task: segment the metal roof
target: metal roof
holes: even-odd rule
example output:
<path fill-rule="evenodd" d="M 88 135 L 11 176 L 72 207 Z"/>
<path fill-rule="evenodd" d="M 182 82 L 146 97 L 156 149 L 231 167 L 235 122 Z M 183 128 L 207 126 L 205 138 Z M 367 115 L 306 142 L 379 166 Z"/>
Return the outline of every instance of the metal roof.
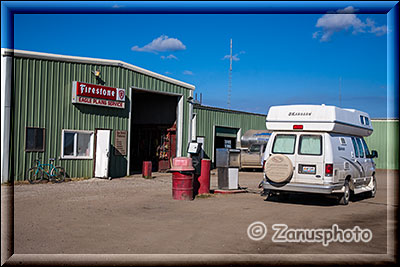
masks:
<path fill-rule="evenodd" d="M 217 107 L 208 106 L 200 104 L 195 103 L 193 106 L 198 109 L 203 109 L 217 111 L 229 113 L 235 113 L 246 114 L 253 115 L 262 116 L 266 117 L 266 114 L 255 113 L 243 111 L 234 110 L 230 109 L 226 109 Z"/>
<path fill-rule="evenodd" d="M 80 63 L 84 63 L 104 65 L 118 66 L 127 69 L 135 71 L 158 79 L 178 85 L 187 88 L 191 90 L 195 90 L 195 86 L 163 75 L 150 71 L 128 63 L 118 60 L 113 60 L 83 57 L 63 55 L 47 53 L 28 51 L 22 50 L 1 48 L 1 54 L 5 56 L 23 57 L 28 58 L 45 59 L 57 61 L 62 61 Z"/>

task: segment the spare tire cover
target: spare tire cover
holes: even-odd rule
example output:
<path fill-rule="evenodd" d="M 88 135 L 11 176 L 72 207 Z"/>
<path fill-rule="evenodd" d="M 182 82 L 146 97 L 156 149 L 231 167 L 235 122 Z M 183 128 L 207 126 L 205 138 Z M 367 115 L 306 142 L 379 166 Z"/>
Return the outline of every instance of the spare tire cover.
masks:
<path fill-rule="evenodd" d="M 265 165 L 265 169 L 264 170 L 267 177 L 267 178 L 273 182 L 278 183 L 282 183 L 288 181 L 292 177 L 293 171 L 293 166 L 291 161 L 287 156 L 280 154 L 276 154 L 269 157 Z"/>

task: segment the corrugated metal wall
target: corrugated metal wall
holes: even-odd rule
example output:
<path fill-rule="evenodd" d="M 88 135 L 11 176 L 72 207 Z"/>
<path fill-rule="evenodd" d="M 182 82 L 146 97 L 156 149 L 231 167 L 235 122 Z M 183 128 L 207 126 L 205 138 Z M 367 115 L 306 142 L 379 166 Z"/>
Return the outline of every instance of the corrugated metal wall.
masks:
<path fill-rule="evenodd" d="M 374 130 L 372 135 L 366 138 L 365 139 L 367 143 L 370 150 L 376 150 L 378 153 L 378 158 L 374 159 L 377 168 L 382 169 L 399 169 L 399 120 L 372 120 L 372 125 Z"/>
<path fill-rule="evenodd" d="M 129 122 L 129 107 L 130 103 L 129 86 L 163 92 L 175 93 L 184 95 L 185 99 L 189 96 L 189 89 L 120 67 L 37 59 L 15 57 L 13 63 L 13 79 L 11 126 L 11 176 L 16 180 L 23 180 L 27 169 L 34 165 L 34 161 L 39 155 L 45 163 L 52 157 L 59 158 L 61 151 L 61 139 L 62 129 L 83 130 L 89 130 L 93 131 L 97 128 L 110 128 L 114 130 L 128 130 Z M 90 72 L 97 69 L 101 70 L 101 77 L 106 82 L 105 86 L 125 88 L 127 96 L 125 110 L 84 105 L 72 105 L 71 100 L 72 81 L 78 81 L 96 84 L 95 76 Z M 25 152 L 25 127 L 45 127 L 45 153 Z M 93 160 L 57 160 L 57 164 L 65 168 L 70 177 L 92 177 L 93 169 Z M 110 161 L 110 177 L 125 176 L 127 167 L 127 157 L 113 155 Z M 184 100 L 183 135 L 183 144 L 187 143 L 188 104 Z M 114 131 L 111 138 L 111 144 L 114 145 Z"/>
<path fill-rule="evenodd" d="M 197 129 L 197 136 L 205 136 L 205 144 L 203 149 L 210 159 L 213 159 L 214 126 L 241 128 L 241 137 L 248 129 L 266 130 L 266 126 L 265 122 L 266 118 L 266 115 L 255 114 L 217 109 L 210 107 L 202 106 L 198 105 L 194 105 L 194 111 L 197 115 L 196 127 Z"/>

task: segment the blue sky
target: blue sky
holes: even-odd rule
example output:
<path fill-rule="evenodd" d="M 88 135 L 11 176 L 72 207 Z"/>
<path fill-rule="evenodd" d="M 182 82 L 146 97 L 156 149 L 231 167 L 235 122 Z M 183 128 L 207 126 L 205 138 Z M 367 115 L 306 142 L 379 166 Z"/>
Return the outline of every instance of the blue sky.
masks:
<path fill-rule="evenodd" d="M 374 118 L 386 117 L 387 93 L 386 51 L 387 51 L 386 15 L 352 14 L 352 7 L 336 11 L 338 14 L 317 14 L 313 15 L 301 14 L 255 14 L 243 15 L 221 14 L 196 15 L 192 14 L 181 15 L 165 14 L 103 14 L 81 15 L 65 14 L 15 14 L 14 19 L 14 45 L 15 49 L 79 56 L 121 60 L 152 71 L 195 85 L 197 94 L 203 93 L 203 104 L 218 107 L 227 108 L 227 102 L 229 71 L 229 60 L 224 58 L 229 52 L 229 42 L 232 37 L 234 59 L 233 63 L 231 109 L 266 114 L 270 106 L 285 104 L 329 104 L 366 111 Z M 341 76 L 341 103 L 339 103 L 339 82 Z"/>

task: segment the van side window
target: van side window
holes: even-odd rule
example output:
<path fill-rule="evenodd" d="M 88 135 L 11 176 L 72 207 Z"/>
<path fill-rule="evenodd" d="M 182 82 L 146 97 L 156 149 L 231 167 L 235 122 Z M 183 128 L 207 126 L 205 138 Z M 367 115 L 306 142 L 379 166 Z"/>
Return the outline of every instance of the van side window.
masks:
<path fill-rule="evenodd" d="M 360 115 L 360 121 L 362 125 L 365 125 L 364 116 Z"/>
<path fill-rule="evenodd" d="M 365 117 L 366 126 L 367 125 L 371 124 L 369 122 L 369 121 L 368 117 Z"/>
<path fill-rule="evenodd" d="M 276 135 L 273 146 L 272 153 L 277 154 L 294 154 L 295 147 L 296 135 L 287 135 L 279 134 L 277 135 Z"/>
<path fill-rule="evenodd" d="M 355 153 L 355 156 L 358 157 L 359 157 L 359 151 L 354 137 L 351 137 L 351 138 L 353 145 Z"/>
<path fill-rule="evenodd" d="M 301 135 L 300 139 L 299 148 L 299 154 L 304 155 L 321 155 L 322 153 L 322 139 L 320 135 Z"/>
<path fill-rule="evenodd" d="M 341 145 L 346 145 L 346 141 L 345 138 L 341 137 L 340 136 L 340 141 Z"/>
<path fill-rule="evenodd" d="M 367 145 L 364 139 L 362 138 L 361 140 L 363 144 L 366 157 L 370 156 L 370 153 Z"/>
<path fill-rule="evenodd" d="M 360 138 L 356 138 L 357 143 L 359 150 L 361 159 L 362 158 L 364 158 L 364 151 L 362 145 L 361 139 Z"/>

